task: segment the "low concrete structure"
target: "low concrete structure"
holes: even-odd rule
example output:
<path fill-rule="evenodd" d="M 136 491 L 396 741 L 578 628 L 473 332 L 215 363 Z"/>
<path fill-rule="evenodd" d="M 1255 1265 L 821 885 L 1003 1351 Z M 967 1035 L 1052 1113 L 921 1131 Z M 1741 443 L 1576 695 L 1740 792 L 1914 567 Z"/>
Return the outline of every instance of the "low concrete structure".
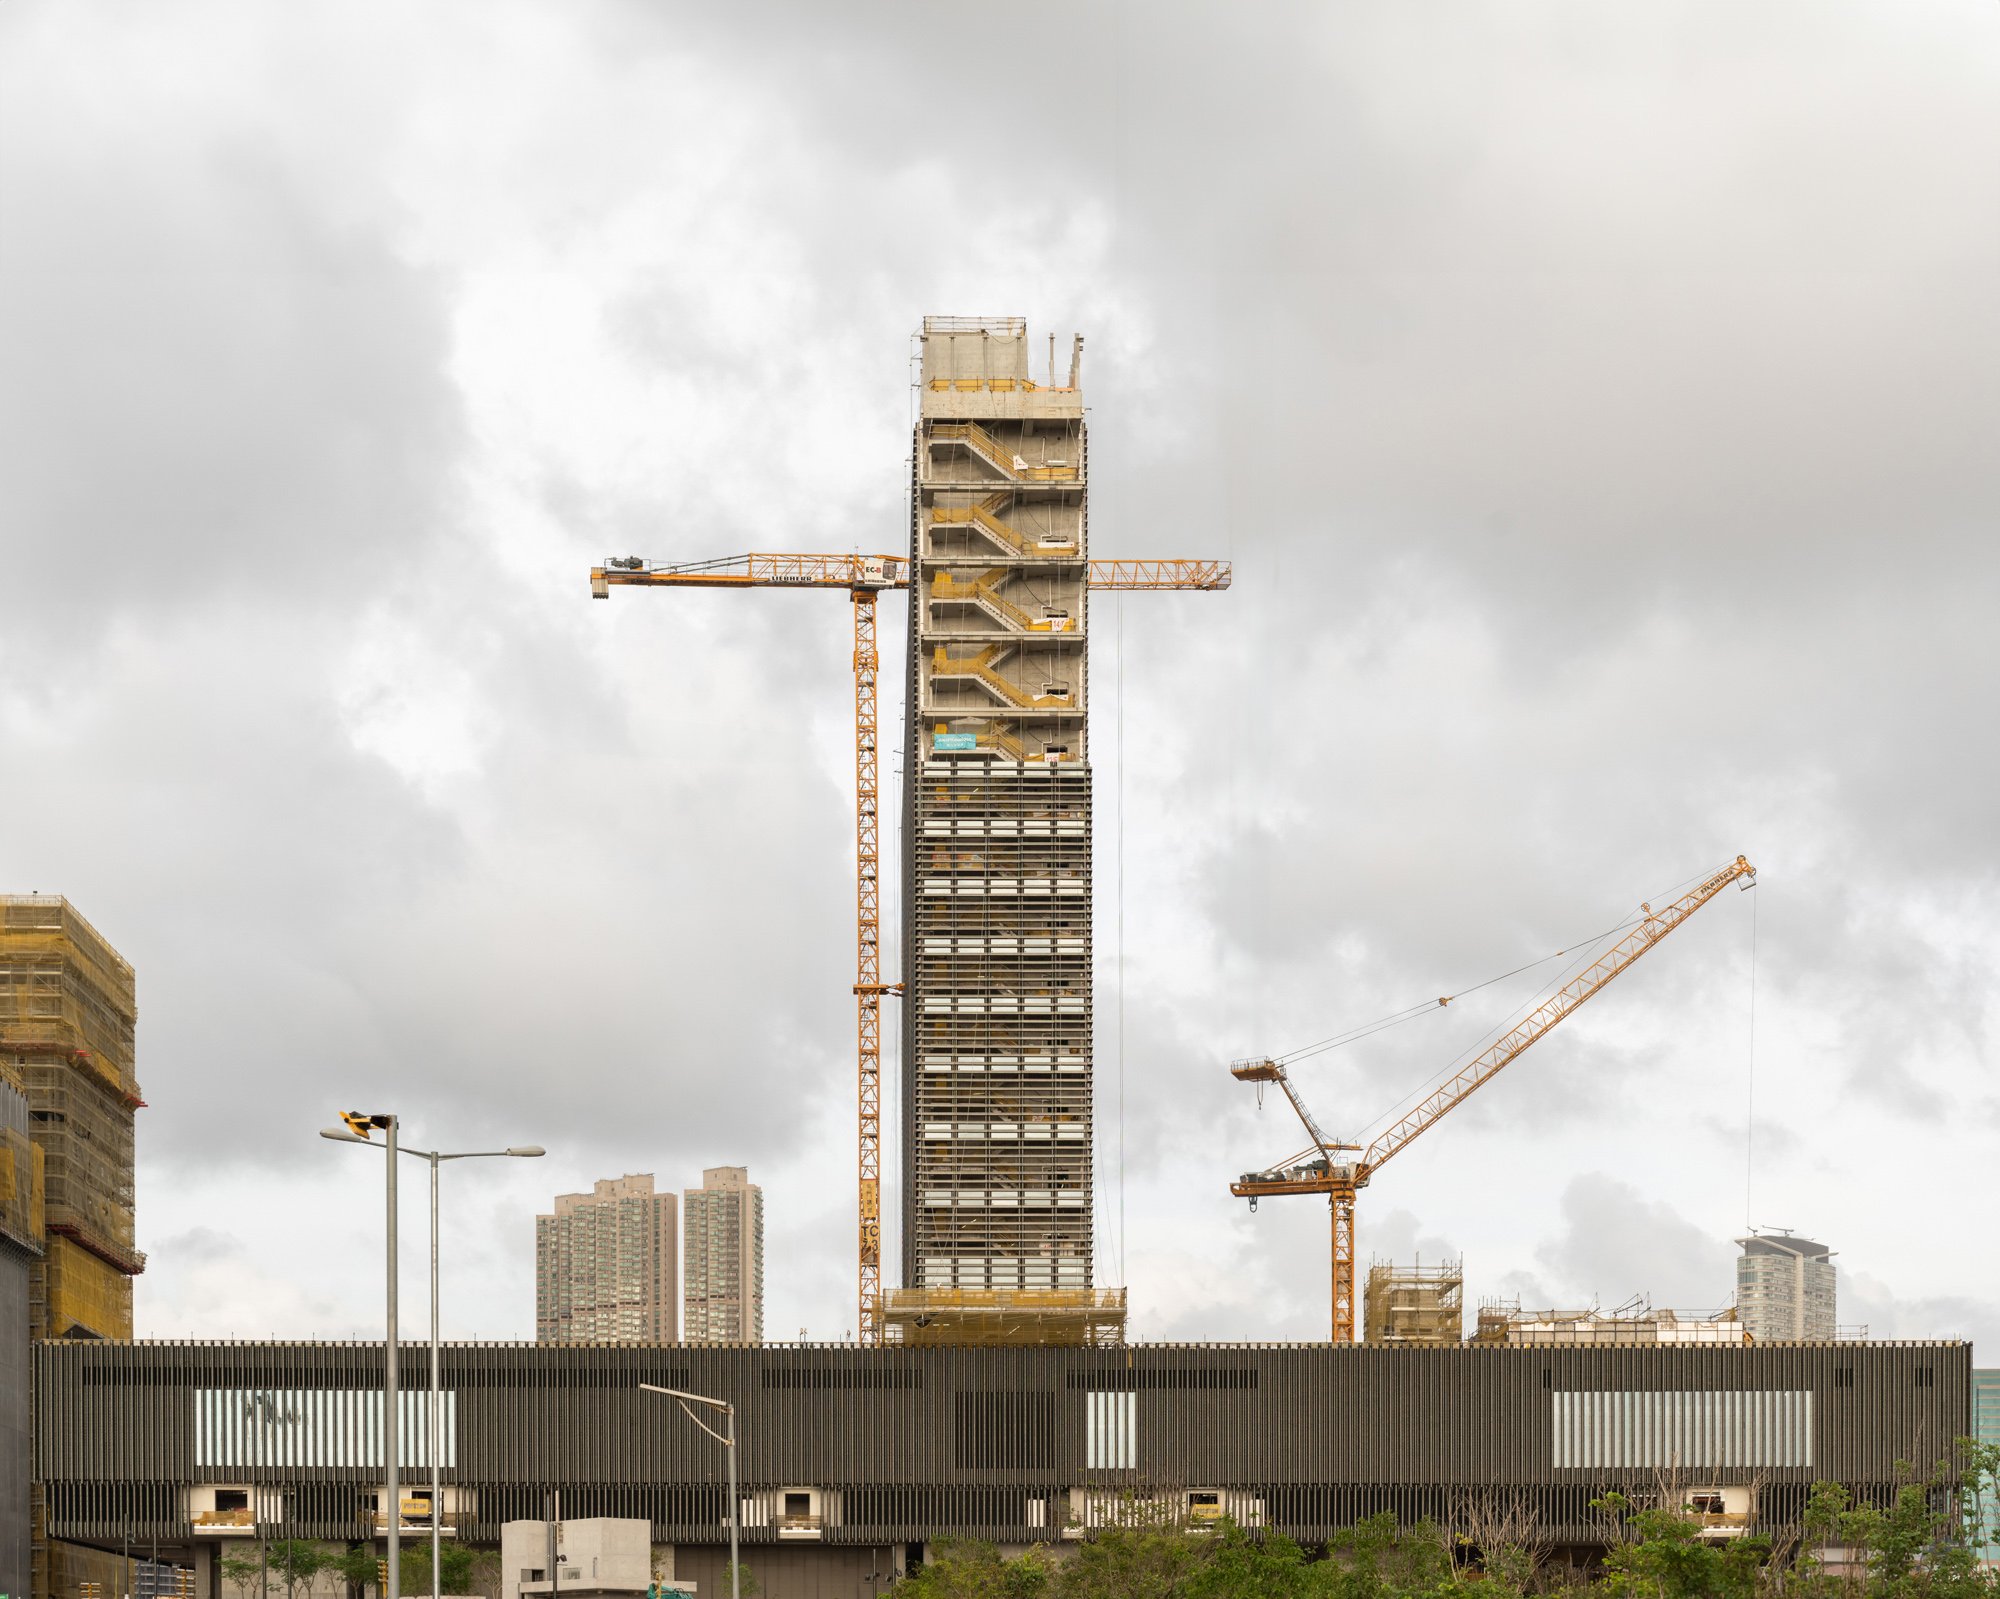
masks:
<path fill-rule="evenodd" d="M 575 1599 L 623 1599 L 627 1596 L 647 1594 L 662 1575 L 671 1576 L 672 1550 L 665 1550 L 666 1574 L 658 1569 L 649 1523 L 644 1519 L 595 1517 L 555 1522 L 528 1520 L 507 1522 L 501 1529 L 501 1599 L 523 1599 L 560 1594 Z"/>

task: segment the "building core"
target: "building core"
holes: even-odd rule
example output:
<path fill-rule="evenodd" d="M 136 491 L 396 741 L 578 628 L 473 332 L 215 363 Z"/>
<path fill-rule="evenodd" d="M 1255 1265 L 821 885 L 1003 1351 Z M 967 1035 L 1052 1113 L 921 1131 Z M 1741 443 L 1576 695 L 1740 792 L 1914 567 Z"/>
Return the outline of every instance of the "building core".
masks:
<path fill-rule="evenodd" d="M 677 1202 L 673 1192 L 657 1193 L 651 1173 L 596 1181 L 591 1194 L 557 1195 L 553 1212 L 536 1217 L 536 1341 L 545 1343 L 674 1342 L 677 1336 Z"/>
<path fill-rule="evenodd" d="M 1078 374 L 1081 339 L 1072 347 L 1067 380 L 1031 381 L 1030 343 L 1023 319 L 929 317 L 924 319 L 911 501 L 910 663 L 904 816 L 903 1286 L 884 1309 L 892 1340 L 1094 1342 L 1122 1335 L 1123 1293 L 1097 1293 L 1093 1273 L 1091 780 L 1087 739 L 1087 441 Z"/>

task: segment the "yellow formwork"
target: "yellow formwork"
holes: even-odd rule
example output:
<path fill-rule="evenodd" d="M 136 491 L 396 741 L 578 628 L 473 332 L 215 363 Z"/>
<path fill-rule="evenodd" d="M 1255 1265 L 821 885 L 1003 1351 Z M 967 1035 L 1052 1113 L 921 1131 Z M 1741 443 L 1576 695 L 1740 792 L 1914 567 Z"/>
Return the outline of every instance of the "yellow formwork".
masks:
<path fill-rule="evenodd" d="M 32 1248 L 41 1247 L 45 1224 L 43 1151 L 23 1132 L 9 1128 L 0 1130 L 0 1230 Z"/>
<path fill-rule="evenodd" d="M 1116 1346 L 1124 1341 L 1126 1305 L 1124 1289 L 1043 1290 L 901 1289 L 884 1296 L 880 1318 L 888 1343 L 910 1345 L 1052 1346 Z"/>
<path fill-rule="evenodd" d="M 31 1267 L 31 1319 L 34 1337 L 128 1340 L 133 1336 L 132 1285 L 130 1277 L 61 1236 L 48 1237 L 45 1256 Z"/>
<path fill-rule="evenodd" d="M 105 1551 L 60 1541 L 49 1541 L 44 1544 L 47 1588 L 36 1588 L 42 1599 L 74 1599 L 86 1591 L 86 1584 L 95 1584 L 97 1593 L 112 1598 L 132 1591 L 131 1563 L 143 1556 L 126 1557 L 117 1552 Z"/>

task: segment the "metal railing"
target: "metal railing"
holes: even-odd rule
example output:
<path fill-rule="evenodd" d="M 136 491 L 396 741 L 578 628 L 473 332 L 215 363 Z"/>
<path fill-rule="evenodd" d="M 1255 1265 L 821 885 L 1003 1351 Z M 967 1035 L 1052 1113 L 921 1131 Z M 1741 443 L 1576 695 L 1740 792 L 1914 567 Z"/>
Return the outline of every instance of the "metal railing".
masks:
<path fill-rule="evenodd" d="M 1069 616 L 1036 616 L 1003 597 L 995 585 L 994 579 L 1005 575 L 1005 568 L 997 569 L 971 581 L 962 581 L 941 570 L 934 575 L 931 597 L 938 600 L 961 600 L 980 605 L 997 619 L 1019 631 L 1041 633 L 1063 633 L 1076 631 L 1076 618 Z"/>
<path fill-rule="evenodd" d="M 980 505 L 965 507 L 932 507 L 932 523 L 938 526 L 977 526 L 1015 553 L 1026 556 L 1042 552 L 1075 551 L 1074 539 L 1058 541 L 1051 539 L 1031 541 L 993 514 L 1009 497 L 1003 492 L 990 497 Z"/>
<path fill-rule="evenodd" d="M 929 380 L 928 387 L 932 392 L 1033 392 L 1074 393 L 1079 391 L 1072 386 L 1042 385 L 1024 377 L 968 377 L 936 378 Z"/>
<path fill-rule="evenodd" d="M 951 658 L 941 645 L 933 653 L 932 676 L 970 676 L 985 684 L 1006 701 L 1023 708 L 1062 708 L 1074 703 L 1070 695 L 1033 695 L 996 671 L 991 664 L 998 647 L 993 645 L 973 657 Z"/>
<path fill-rule="evenodd" d="M 1003 445 L 977 423 L 968 421 L 933 423 L 931 436 L 933 440 L 963 443 L 1009 477 L 1031 481 L 1079 481 L 1081 472 L 1076 465 L 1030 465 L 1013 450 Z"/>

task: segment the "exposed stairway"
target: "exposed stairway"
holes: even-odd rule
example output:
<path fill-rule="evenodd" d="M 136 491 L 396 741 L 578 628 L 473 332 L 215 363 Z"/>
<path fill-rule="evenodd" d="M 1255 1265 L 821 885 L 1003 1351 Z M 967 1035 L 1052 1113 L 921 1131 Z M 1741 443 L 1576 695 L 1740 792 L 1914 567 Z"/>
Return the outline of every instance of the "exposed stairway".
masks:
<path fill-rule="evenodd" d="M 995 669 L 994 662 L 1015 647 L 1010 644 L 995 644 L 970 656 L 953 658 L 941 644 L 933 654 L 931 679 L 956 676 L 974 678 L 1003 702 L 1024 708 L 1061 708 L 1073 704 L 1070 695 L 1034 695 L 1013 683 Z"/>
<path fill-rule="evenodd" d="M 931 596 L 933 600 L 956 600 L 974 604 L 1005 626 L 1018 631 L 1043 633 L 1076 631 L 1077 623 L 1075 616 L 1036 616 L 1003 597 L 996 586 L 1009 574 L 1005 567 L 992 569 L 971 581 L 960 581 L 941 569 L 933 578 Z"/>
<path fill-rule="evenodd" d="M 1011 496 L 1006 490 L 989 497 L 979 505 L 962 507 L 933 506 L 932 521 L 935 526 L 975 526 L 1009 552 L 1025 556 L 1075 554 L 1074 542 L 1031 541 L 999 518 L 996 513 L 1005 508 Z"/>
<path fill-rule="evenodd" d="M 1014 480 L 1032 482 L 1080 482 L 1080 470 L 1075 464 L 1032 466 L 1009 447 L 1002 444 L 975 421 L 941 421 L 932 424 L 930 437 L 933 442 L 953 442 L 963 444 L 995 470 Z"/>

